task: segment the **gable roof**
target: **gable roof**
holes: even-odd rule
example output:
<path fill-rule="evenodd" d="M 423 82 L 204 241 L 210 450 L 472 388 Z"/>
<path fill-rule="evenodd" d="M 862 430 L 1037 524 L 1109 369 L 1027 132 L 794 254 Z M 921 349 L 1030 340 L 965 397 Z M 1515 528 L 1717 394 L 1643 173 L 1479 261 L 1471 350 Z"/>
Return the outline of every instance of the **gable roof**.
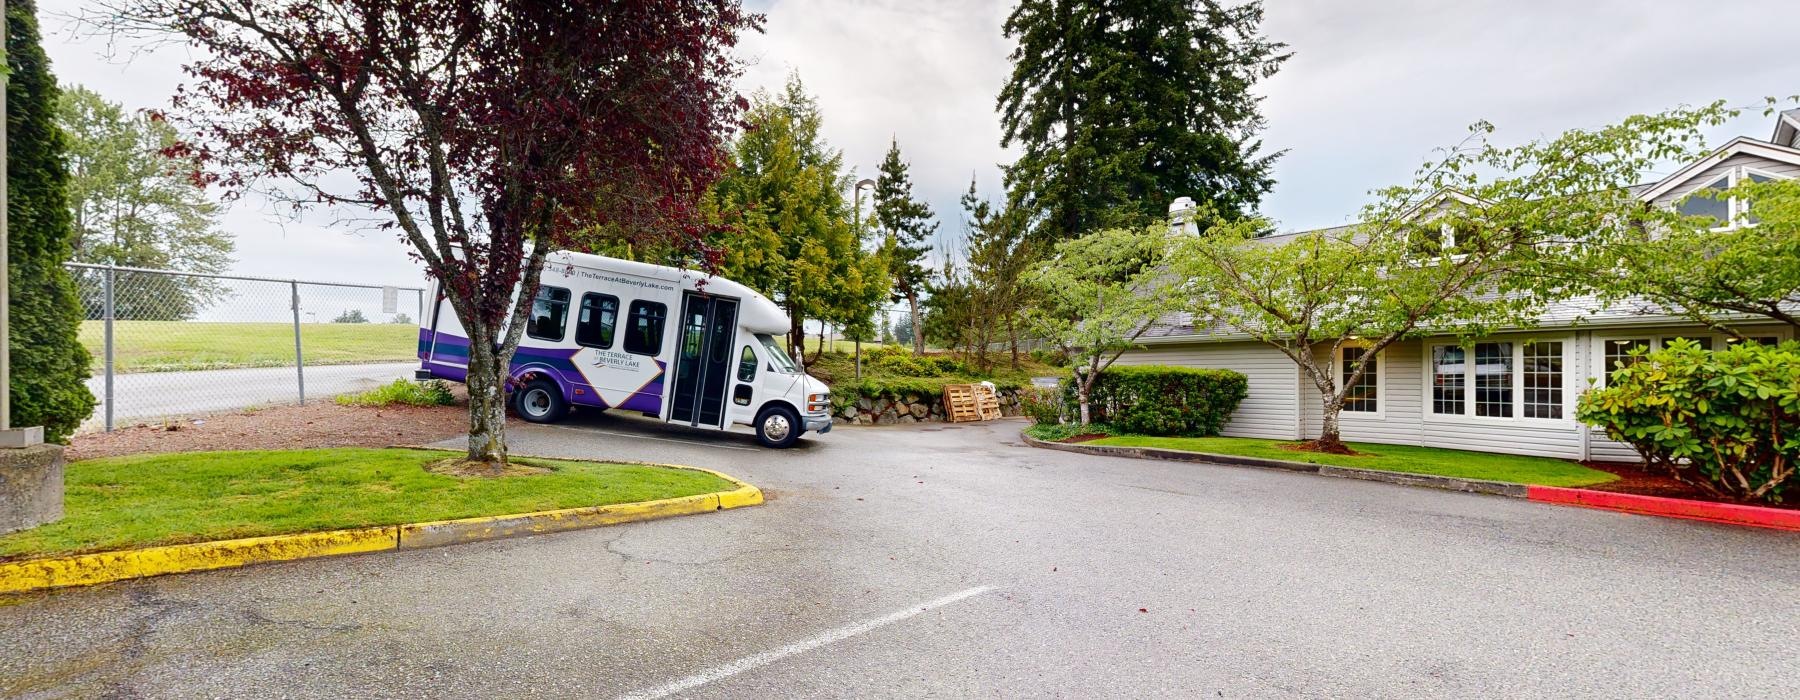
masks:
<path fill-rule="evenodd" d="M 1735 155 L 1748 154 L 1800 166 L 1800 148 L 1786 146 L 1742 136 L 1733 139 L 1708 155 L 1689 164 L 1639 194 L 1641 199 L 1648 201 L 1669 193 L 1704 173 L 1712 167 Z"/>
<path fill-rule="evenodd" d="M 1781 112 L 1777 117 L 1775 128 L 1770 140 L 1773 144 L 1800 147 L 1800 107 Z"/>

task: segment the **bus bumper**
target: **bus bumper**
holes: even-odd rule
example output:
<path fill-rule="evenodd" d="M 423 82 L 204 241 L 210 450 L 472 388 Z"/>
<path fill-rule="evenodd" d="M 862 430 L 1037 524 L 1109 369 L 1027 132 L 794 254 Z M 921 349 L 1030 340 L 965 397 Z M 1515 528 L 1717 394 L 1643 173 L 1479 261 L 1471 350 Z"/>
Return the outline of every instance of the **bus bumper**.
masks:
<path fill-rule="evenodd" d="M 822 434 L 830 432 L 833 424 L 831 417 L 828 415 L 823 416 L 808 416 L 803 419 L 803 426 L 805 431 L 818 433 Z"/>

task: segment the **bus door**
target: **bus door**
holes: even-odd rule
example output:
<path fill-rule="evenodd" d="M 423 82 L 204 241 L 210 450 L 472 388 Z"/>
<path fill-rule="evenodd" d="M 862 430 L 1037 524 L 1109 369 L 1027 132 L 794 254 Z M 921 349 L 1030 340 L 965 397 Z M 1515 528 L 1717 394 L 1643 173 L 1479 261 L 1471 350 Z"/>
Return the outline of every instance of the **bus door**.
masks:
<path fill-rule="evenodd" d="M 683 300 L 682 327 L 676 363 L 669 421 L 721 427 L 727 386 L 732 368 L 730 357 L 736 329 L 737 300 L 687 291 Z"/>

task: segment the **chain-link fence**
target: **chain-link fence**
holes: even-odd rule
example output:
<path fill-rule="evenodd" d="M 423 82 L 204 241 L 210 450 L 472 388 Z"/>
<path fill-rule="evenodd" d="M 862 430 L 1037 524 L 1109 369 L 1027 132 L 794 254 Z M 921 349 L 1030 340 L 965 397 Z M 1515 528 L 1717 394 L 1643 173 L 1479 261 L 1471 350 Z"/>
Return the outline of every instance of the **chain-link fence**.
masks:
<path fill-rule="evenodd" d="M 93 357 L 90 389 L 101 403 L 83 429 L 105 429 L 160 418 L 324 398 L 409 376 L 416 364 L 418 321 L 425 314 L 425 291 L 420 288 L 215 275 L 69 263 L 85 312 L 80 338 Z"/>

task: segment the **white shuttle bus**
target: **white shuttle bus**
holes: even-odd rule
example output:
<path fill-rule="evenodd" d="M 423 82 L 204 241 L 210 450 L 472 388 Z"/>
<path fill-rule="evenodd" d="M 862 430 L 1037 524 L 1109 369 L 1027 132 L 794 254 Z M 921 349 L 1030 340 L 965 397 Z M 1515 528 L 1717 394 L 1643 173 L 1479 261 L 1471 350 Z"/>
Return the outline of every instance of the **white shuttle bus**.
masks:
<path fill-rule="evenodd" d="M 510 373 L 515 383 L 509 400 L 519 418 L 544 424 L 561 420 L 573 408 L 636 411 L 669 423 L 723 430 L 734 424 L 751 425 L 764 446 L 791 447 L 804 431 L 827 432 L 832 428 L 828 386 L 801 371 L 774 341 L 790 328 L 789 319 L 775 303 L 742 284 L 696 272 L 581 253 L 560 252 L 549 255 Z M 432 291 L 436 304 L 422 324 L 419 337 L 420 377 L 465 381 L 470 341 L 435 282 Z"/>

